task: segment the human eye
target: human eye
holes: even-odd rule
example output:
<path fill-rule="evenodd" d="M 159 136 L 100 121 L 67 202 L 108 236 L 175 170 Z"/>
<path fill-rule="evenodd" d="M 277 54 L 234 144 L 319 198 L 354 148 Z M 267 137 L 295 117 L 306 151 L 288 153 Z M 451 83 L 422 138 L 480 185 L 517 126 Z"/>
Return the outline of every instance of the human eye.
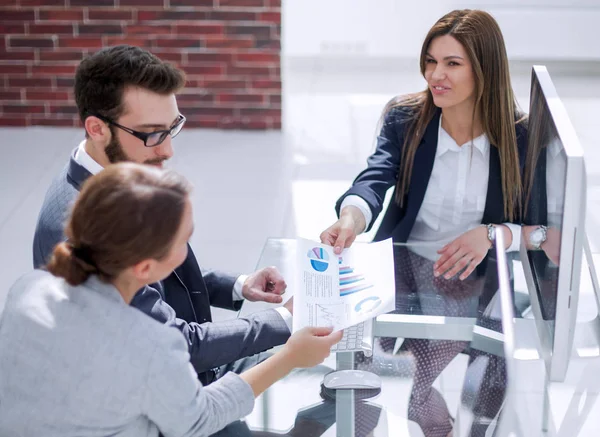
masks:
<path fill-rule="evenodd" d="M 169 133 L 168 132 L 162 131 L 153 131 L 155 132 L 150 132 L 147 137 L 146 144 L 147 146 L 151 146 L 156 145 L 163 141 L 165 136 Z"/>

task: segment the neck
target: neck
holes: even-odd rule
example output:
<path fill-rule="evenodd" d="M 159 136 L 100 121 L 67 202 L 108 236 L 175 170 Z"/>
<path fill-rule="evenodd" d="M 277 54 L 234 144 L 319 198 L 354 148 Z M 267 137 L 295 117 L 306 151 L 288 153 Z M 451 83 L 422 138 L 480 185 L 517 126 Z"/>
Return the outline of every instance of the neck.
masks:
<path fill-rule="evenodd" d="M 442 108 L 442 126 L 451 137 L 456 140 L 457 144 L 461 145 L 481 135 L 483 132 L 482 126 L 478 116 L 473 119 L 473 104 L 467 105 L 466 104 L 459 107 Z"/>
<path fill-rule="evenodd" d="M 107 167 L 110 163 L 103 150 L 93 143 L 89 137 L 84 144 L 84 148 L 87 154 L 96 162 L 103 167 Z"/>
<path fill-rule="evenodd" d="M 126 304 L 130 304 L 137 291 L 141 289 L 144 284 L 140 284 L 136 281 L 124 277 L 120 275 L 111 282 L 116 287 Z"/>

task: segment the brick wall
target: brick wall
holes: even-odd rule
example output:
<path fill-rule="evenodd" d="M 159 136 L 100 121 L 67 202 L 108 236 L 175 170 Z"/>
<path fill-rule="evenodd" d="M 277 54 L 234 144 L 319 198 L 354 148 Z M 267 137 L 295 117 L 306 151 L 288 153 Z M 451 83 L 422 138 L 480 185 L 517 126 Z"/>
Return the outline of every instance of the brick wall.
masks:
<path fill-rule="evenodd" d="M 187 86 L 178 99 L 180 110 L 188 118 L 187 127 L 250 129 L 281 129 L 281 91 L 280 54 L 281 0 L 0 0 L 0 126 L 28 126 L 32 125 L 79 126 L 72 96 L 74 72 L 82 58 L 104 46 L 124 43 L 144 47 L 163 59 L 173 62 L 184 70 L 188 78 Z"/>

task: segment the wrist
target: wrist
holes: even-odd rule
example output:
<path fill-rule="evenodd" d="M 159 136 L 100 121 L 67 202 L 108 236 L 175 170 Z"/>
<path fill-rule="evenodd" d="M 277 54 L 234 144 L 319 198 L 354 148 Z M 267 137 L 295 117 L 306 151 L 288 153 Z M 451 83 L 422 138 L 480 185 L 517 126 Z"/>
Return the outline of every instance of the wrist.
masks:
<path fill-rule="evenodd" d="M 492 249 L 495 243 L 495 233 L 497 230 L 494 224 L 483 224 L 481 225 L 482 231 L 485 235 L 486 240 L 489 244 L 488 250 Z"/>
<path fill-rule="evenodd" d="M 285 376 L 292 371 L 295 367 L 293 357 L 288 345 L 286 344 L 282 349 L 270 358 L 275 366 L 281 373 L 281 377 Z"/>
<path fill-rule="evenodd" d="M 340 218 L 349 218 L 352 222 L 353 229 L 356 236 L 363 232 L 366 228 L 365 217 L 361 210 L 357 207 L 353 205 L 349 205 L 344 207 L 340 214 Z"/>
<path fill-rule="evenodd" d="M 538 250 L 542 249 L 547 240 L 547 235 L 548 229 L 545 225 L 540 225 L 533 228 L 529 234 L 529 243 L 530 247 L 534 250 Z"/>

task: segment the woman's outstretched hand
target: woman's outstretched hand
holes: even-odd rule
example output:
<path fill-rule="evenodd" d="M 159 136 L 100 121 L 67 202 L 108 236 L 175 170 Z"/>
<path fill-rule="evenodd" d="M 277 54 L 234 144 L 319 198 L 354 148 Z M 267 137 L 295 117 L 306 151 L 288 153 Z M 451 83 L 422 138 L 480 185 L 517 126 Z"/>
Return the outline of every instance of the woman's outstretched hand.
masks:
<path fill-rule="evenodd" d="M 320 234 L 321 242 L 334 247 L 334 253 L 337 255 L 341 254 L 342 250 L 351 246 L 356 237 L 366 228 L 365 219 L 362 213 L 357 207 L 349 205 L 345 207 L 340 214 L 340 218 L 332 225 Z"/>

